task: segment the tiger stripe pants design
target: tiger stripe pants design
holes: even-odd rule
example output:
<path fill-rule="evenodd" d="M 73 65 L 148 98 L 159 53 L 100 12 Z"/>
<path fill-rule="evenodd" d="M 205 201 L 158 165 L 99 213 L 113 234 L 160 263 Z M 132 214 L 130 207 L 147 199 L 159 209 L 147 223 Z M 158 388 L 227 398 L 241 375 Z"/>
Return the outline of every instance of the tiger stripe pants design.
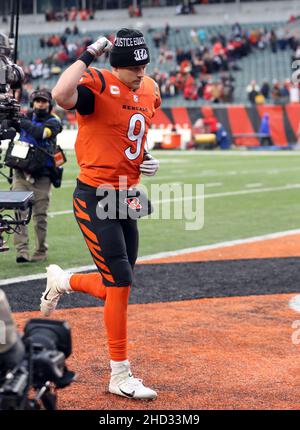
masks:
<path fill-rule="evenodd" d="M 109 354 L 112 360 L 119 361 L 127 359 L 127 308 L 130 290 L 133 280 L 133 270 L 137 258 L 139 238 L 138 234 L 137 221 L 130 219 L 98 219 L 97 214 L 97 206 L 99 199 L 96 194 L 96 189 L 77 180 L 77 186 L 73 195 L 73 207 L 75 217 L 98 271 L 94 273 L 84 274 L 73 274 L 70 279 L 70 285 L 73 290 L 87 293 L 105 301 L 104 310 L 104 320 L 108 337 Z"/>

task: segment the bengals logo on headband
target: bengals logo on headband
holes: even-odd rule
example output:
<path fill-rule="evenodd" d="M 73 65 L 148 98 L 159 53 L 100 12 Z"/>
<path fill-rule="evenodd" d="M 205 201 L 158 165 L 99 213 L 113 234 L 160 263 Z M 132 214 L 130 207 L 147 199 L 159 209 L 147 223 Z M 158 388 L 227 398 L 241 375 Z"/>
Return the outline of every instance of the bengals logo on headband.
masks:
<path fill-rule="evenodd" d="M 146 60 L 148 58 L 148 54 L 146 49 L 137 49 L 135 50 L 134 51 L 134 57 L 135 61 L 139 61 Z"/>

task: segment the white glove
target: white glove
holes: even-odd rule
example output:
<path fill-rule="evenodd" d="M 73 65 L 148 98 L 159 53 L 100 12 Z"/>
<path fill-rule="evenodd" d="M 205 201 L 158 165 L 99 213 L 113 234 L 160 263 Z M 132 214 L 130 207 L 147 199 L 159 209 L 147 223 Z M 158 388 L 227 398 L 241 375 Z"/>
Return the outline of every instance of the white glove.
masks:
<path fill-rule="evenodd" d="M 147 176 L 154 176 L 156 173 L 159 167 L 159 160 L 156 159 L 148 154 L 147 153 L 147 157 L 140 166 L 140 172 Z"/>
<path fill-rule="evenodd" d="M 105 37 L 101 37 L 97 39 L 97 41 L 87 47 L 87 51 L 89 52 L 96 57 L 100 56 L 105 52 L 110 51 L 112 47 L 112 43 Z"/>

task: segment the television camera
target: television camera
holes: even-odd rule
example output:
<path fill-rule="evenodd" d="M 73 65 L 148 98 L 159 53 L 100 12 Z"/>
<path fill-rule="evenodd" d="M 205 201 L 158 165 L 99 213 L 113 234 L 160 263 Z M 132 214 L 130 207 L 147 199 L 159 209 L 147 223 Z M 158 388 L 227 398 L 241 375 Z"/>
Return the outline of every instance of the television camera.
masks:
<path fill-rule="evenodd" d="M 12 50 L 10 46 L 9 37 L 0 32 L 0 158 L 2 150 L 1 145 L 3 141 L 12 141 L 16 135 L 20 125 L 21 113 L 21 109 L 20 105 L 14 96 L 16 89 L 20 87 L 24 77 L 24 73 L 21 67 L 11 61 Z M 3 232 L 8 234 L 18 231 L 18 226 L 28 224 L 31 218 L 31 202 L 33 198 L 33 192 L 28 192 L 0 191 L 0 252 L 6 251 L 10 248 L 7 247 L 3 237 Z M 7 179 L 10 184 L 12 182 L 11 178 L 4 174 L 1 170 L 4 166 L 0 161 L 0 174 Z M 27 216 L 23 220 L 20 215 L 20 211 L 28 210 Z M 2 213 L 6 210 L 15 210 L 14 216 Z"/>
<path fill-rule="evenodd" d="M 40 409 L 55 410 L 57 398 L 56 389 L 63 388 L 69 385 L 75 378 L 75 373 L 67 369 L 65 359 L 69 357 L 72 351 L 71 336 L 70 328 L 66 322 L 43 319 L 32 319 L 27 322 L 22 336 L 17 332 L 4 291 L 0 289 L 0 410 L 36 410 Z"/>

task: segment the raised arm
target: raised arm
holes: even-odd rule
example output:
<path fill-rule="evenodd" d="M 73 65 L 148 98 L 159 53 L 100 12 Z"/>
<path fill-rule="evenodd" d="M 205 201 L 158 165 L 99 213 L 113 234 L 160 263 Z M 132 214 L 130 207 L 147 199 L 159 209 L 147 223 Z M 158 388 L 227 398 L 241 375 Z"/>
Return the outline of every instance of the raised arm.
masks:
<path fill-rule="evenodd" d="M 73 108 L 76 104 L 78 96 L 77 88 L 80 79 L 86 69 L 95 58 L 101 56 L 105 52 L 110 50 L 112 46 L 111 42 L 106 37 L 100 37 L 96 42 L 88 46 L 86 51 L 80 56 L 78 60 L 66 69 L 62 74 L 52 91 L 52 97 L 54 98 L 58 105 L 65 109 Z"/>

